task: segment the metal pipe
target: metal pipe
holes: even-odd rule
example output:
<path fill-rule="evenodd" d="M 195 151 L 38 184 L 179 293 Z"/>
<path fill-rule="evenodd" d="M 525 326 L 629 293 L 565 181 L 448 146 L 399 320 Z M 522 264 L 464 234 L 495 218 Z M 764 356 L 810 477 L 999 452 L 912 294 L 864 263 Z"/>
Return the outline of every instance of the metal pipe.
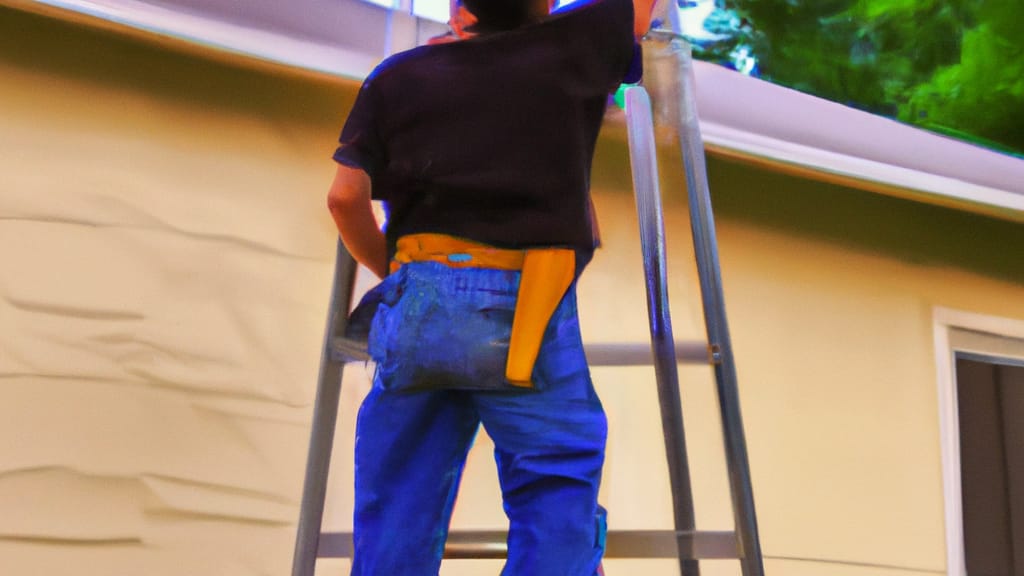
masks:
<path fill-rule="evenodd" d="M 675 77 L 677 101 L 679 109 L 677 129 L 687 182 L 689 208 L 709 346 L 715 359 L 714 365 L 733 504 L 734 517 L 743 576 L 762 576 L 764 572 L 754 504 L 747 449 L 743 427 L 735 366 L 727 323 L 714 221 L 703 146 L 696 103 L 696 91 L 692 55 L 689 45 L 678 37 L 671 41 L 677 55 L 678 71 Z M 675 33 L 680 32 L 676 20 Z"/>
<path fill-rule="evenodd" d="M 695 531 L 695 518 L 680 396 L 674 338 L 669 310 L 663 215 L 659 184 L 653 121 L 649 97 L 643 87 L 633 87 L 625 93 L 628 137 L 644 265 L 647 299 L 654 364 L 673 501 L 673 516 L 677 533 Z M 681 575 L 686 576 L 699 576 L 698 561 L 686 557 L 682 552 L 685 543 L 678 541 Z"/>
<path fill-rule="evenodd" d="M 672 530 L 614 530 L 608 532 L 604 557 L 620 559 L 624 558 L 659 559 L 677 558 L 681 555 L 695 559 L 736 559 L 736 535 L 729 531 L 679 532 Z M 503 559 L 507 557 L 507 532 L 502 530 L 451 531 L 445 546 L 444 558 Z M 353 537 L 351 532 L 330 532 L 321 534 L 320 558 L 351 558 L 353 554 Z"/>
<path fill-rule="evenodd" d="M 293 561 L 292 576 L 314 576 L 320 536 L 331 454 L 337 418 L 344 363 L 333 358 L 332 350 L 335 339 L 343 334 L 347 319 L 356 272 L 356 264 L 339 240 L 336 254 L 335 271 L 325 331 L 307 462 Z"/>
<path fill-rule="evenodd" d="M 616 342 L 605 342 L 603 343 L 585 343 L 584 348 L 589 367 L 653 366 L 653 354 L 650 343 Z M 345 337 L 335 339 L 333 346 L 333 360 L 345 362 L 365 362 L 369 360 L 366 341 L 353 340 Z M 677 361 L 681 363 L 700 364 L 709 364 L 711 354 L 705 341 L 675 341 L 675 352 Z"/>
<path fill-rule="evenodd" d="M 650 343 L 585 343 L 584 347 L 588 363 L 591 367 L 614 366 L 652 366 L 654 362 L 654 354 Z M 705 364 L 709 363 L 709 353 L 706 343 L 702 341 L 675 341 L 675 348 L 676 360 L 680 363 Z"/>

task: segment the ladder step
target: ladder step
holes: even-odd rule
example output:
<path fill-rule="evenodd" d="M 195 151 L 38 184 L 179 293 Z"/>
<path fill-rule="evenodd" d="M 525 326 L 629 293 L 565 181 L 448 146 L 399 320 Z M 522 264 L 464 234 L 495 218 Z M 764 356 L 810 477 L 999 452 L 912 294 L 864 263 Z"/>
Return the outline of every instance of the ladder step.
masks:
<path fill-rule="evenodd" d="M 588 362 L 592 366 L 653 366 L 653 353 L 649 343 L 591 343 L 584 346 Z M 334 338 L 330 359 L 335 362 L 364 362 L 370 359 L 366 350 L 366 343 L 345 338 Z M 701 364 L 711 362 L 708 345 L 701 341 L 676 341 L 675 346 L 677 361 L 681 363 L 692 363 Z"/>
<path fill-rule="evenodd" d="M 366 342 L 340 337 L 334 339 L 331 352 L 331 360 L 335 362 L 364 362 L 370 360 L 367 350 L 367 346 Z"/>
<path fill-rule="evenodd" d="M 654 356 L 650 343 L 590 343 L 584 345 L 585 351 L 590 366 L 652 366 L 654 362 Z M 701 341 L 678 341 L 674 343 L 677 363 L 690 363 L 705 364 L 710 362 L 708 345 Z"/>
<path fill-rule="evenodd" d="M 665 558 L 698 559 L 735 559 L 740 557 L 735 533 L 730 531 L 695 531 L 691 532 L 666 530 L 628 530 L 624 531 L 608 531 L 605 558 Z M 503 559 L 507 556 L 506 531 L 459 531 L 450 533 L 446 544 L 444 557 L 451 559 Z M 320 535 L 318 558 L 351 558 L 353 553 L 352 534 L 348 532 L 325 532 Z"/>

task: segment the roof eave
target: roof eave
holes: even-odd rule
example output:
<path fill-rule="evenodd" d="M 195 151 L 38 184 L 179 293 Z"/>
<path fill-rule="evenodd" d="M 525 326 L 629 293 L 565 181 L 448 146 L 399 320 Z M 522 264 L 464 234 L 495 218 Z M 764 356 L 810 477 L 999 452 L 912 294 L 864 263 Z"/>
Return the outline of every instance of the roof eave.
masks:
<path fill-rule="evenodd" d="M 1024 160 L 961 142 L 740 74 L 712 64 L 695 62 L 701 129 L 709 153 L 800 176 L 1024 223 Z M 198 13 L 174 10 L 137 0 L 0 0 L 0 4 L 88 25 L 105 28 L 246 66 L 316 75 L 327 79 L 359 81 L 388 53 L 415 45 L 444 29 L 442 25 L 356 0 L 338 0 L 338 9 L 358 12 L 366 21 L 361 38 L 386 38 L 372 45 L 343 46 L 271 30 L 248 27 Z"/>

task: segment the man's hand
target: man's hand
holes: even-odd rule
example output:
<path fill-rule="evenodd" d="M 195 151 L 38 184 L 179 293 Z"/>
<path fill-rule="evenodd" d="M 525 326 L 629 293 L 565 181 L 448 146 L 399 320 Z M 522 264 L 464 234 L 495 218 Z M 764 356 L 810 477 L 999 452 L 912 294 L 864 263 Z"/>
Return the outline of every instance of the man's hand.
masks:
<path fill-rule="evenodd" d="M 381 278 L 388 274 L 388 267 L 385 238 L 373 213 L 371 199 L 371 180 L 364 171 L 339 164 L 335 177 L 328 194 L 328 207 L 335 222 L 345 247 L 354 258 Z"/>

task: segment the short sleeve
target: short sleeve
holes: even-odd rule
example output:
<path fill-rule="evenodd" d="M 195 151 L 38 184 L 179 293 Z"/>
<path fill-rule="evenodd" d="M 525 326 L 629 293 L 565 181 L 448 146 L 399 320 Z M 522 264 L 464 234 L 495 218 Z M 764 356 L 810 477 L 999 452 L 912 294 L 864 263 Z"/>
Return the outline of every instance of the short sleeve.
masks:
<path fill-rule="evenodd" d="M 576 62 L 585 66 L 592 74 L 591 78 L 605 91 L 613 90 L 622 82 L 632 83 L 639 81 L 641 70 L 640 50 L 633 36 L 634 8 L 631 0 L 586 0 L 556 11 L 554 20 L 562 20 L 562 25 L 568 28 L 565 32 L 567 36 L 578 39 L 570 48 L 575 54 Z"/>
<path fill-rule="evenodd" d="M 362 85 L 339 138 L 339 145 L 332 158 L 337 162 L 348 167 L 361 169 L 372 177 L 379 171 L 384 163 L 385 151 L 379 128 L 379 111 L 381 107 L 371 76 Z"/>

